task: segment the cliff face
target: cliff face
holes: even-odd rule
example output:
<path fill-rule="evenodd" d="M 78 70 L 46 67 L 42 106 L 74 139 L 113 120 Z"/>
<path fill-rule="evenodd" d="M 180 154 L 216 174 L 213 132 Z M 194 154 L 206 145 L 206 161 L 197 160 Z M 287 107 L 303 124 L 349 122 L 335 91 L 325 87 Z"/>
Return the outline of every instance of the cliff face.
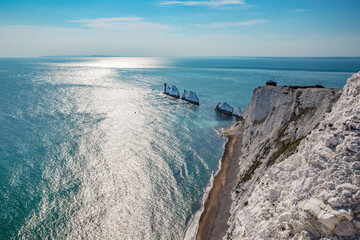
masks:
<path fill-rule="evenodd" d="M 304 239 L 318 238 L 326 236 L 333 239 L 345 237 L 358 238 L 360 233 L 360 74 L 355 74 L 349 79 L 341 95 L 341 90 L 316 88 L 276 87 L 263 87 L 255 89 L 253 98 L 245 112 L 245 128 L 243 142 L 243 154 L 240 158 L 240 175 L 234 192 L 228 231 L 226 238 L 231 239 Z"/>

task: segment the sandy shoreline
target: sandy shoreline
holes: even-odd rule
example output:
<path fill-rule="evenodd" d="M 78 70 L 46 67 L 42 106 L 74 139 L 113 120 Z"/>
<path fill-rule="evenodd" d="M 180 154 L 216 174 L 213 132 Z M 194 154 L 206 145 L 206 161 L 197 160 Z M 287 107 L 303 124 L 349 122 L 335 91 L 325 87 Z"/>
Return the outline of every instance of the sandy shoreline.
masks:
<path fill-rule="evenodd" d="M 201 216 L 196 238 L 197 240 L 220 239 L 225 236 L 227 229 L 227 221 L 230 216 L 231 198 L 231 192 L 237 179 L 239 171 L 239 158 L 241 153 L 242 137 L 242 125 L 239 132 L 233 135 L 228 135 L 228 141 L 225 145 L 224 152 L 221 161 L 221 168 L 217 175 L 214 177 L 213 186 L 209 193 L 204 205 L 204 210 Z"/>

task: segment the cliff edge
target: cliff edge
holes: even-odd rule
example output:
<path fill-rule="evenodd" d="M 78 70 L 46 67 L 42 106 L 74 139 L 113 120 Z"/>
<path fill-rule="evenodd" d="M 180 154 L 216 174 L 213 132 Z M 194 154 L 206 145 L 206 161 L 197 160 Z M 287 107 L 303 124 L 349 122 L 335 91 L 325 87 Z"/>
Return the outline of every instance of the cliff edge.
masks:
<path fill-rule="evenodd" d="M 255 89 L 252 100 L 245 111 L 244 118 L 245 120 L 242 149 L 243 154 L 240 158 L 240 174 L 232 196 L 231 216 L 228 222 L 229 227 L 225 239 L 312 239 L 316 238 L 345 239 L 359 239 L 360 233 L 360 72 L 349 78 L 344 90 L 320 88 L 282 87 L 268 86 Z"/>

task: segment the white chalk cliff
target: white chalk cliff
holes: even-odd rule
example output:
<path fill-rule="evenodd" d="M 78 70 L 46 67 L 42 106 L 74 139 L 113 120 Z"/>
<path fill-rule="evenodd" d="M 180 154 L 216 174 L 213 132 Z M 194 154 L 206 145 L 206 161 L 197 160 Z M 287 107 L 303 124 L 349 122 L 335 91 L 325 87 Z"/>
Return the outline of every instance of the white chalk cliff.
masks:
<path fill-rule="evenodd" d="M 225 239 L 360 239 L 360 72 L 350 77 L 343 91 L 333 89 L 277 87 L 268 86 L 255 89 L 252 101 L 245 111 L 244 118 L 245 129 L 243 137 L 243 154 L 240 158 L 240 170 L 239 179 L 233 193 L 233 203 L 231 209 L 231 216 L 228 222 L 229 228 Z"/>

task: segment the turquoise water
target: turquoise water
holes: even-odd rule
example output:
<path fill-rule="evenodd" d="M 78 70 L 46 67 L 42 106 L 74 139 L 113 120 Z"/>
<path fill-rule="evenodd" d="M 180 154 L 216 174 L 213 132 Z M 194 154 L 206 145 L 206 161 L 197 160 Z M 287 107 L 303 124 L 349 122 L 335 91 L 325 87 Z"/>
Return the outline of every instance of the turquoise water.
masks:
<path fill-rule="evenodd" d="M 251 99 L 253 89 L 264 84 L 266 80 L 275 79 L 279 85 L 309 85 L 320 84 L 326 87 L 342 88 L 350 75 L 360 69 L 360 58 L 57 58 L 11 59 L 1 58 L 0 64 L 0 239 L 182 239 L 189 225 L 197 222 L 192 219 L 201 206 L 204 193 L 213 173 L 217 169 L 223 146 L 226 140 L 218 136 L 223 129 L 234 123 L 234 119 L 225 118 L 216 114 L 213 110 L 218 101 L 225 101 L 234 106 L 244 109 Z M 161 92 L 164 82 L 178 87 L 181 93 L 183 89 L 195 91 L 200 99 L 200 107 L 164 96 Z"/>

